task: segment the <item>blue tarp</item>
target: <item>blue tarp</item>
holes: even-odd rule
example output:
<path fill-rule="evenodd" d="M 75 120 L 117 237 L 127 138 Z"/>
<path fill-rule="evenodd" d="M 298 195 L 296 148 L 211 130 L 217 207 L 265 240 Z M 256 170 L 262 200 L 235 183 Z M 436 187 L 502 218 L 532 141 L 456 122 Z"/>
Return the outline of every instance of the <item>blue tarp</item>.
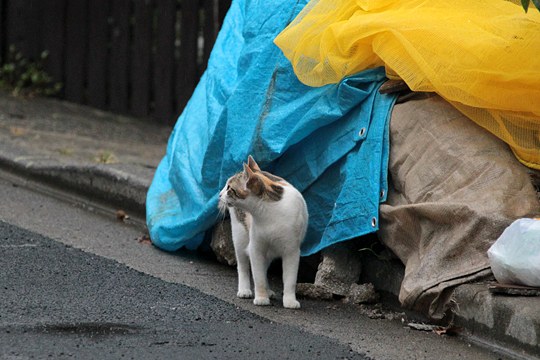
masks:
<path fill-rule="evenodd" d="M 285 178 L 302 192 L 306 200 L 310 216 L 308 232 L 302 246 L 302 255 L 313 254 L 328 245 L 377 231 L 379 202 L 386 200 L 388 154 L 389 150 L 388 119 L 395 97 L 379 94 L 377 90 L 386 77 L 382 68 L 368 70 L 345 79 L 338 84 L 315 88 L 307 87 L 298 81 L 289 62 L 272 42 L 275 37 L 298 13 L 308 0 L 274 0 L 270 6 L 267 1 L 247 0 L 234 0 L 216 42 L 206 70 L 171 134 L 165 156 L 159 165 L 147 196 L 147 223 L 153 243 L 162 250 L 173 251 L 181 248 L 196 249 L 203 241 L 205 233 L 220 219 L 217 208 L 219 192 L 229 177 L 242 169 L 242 164 L 251 153 L 262 168 Z"/>

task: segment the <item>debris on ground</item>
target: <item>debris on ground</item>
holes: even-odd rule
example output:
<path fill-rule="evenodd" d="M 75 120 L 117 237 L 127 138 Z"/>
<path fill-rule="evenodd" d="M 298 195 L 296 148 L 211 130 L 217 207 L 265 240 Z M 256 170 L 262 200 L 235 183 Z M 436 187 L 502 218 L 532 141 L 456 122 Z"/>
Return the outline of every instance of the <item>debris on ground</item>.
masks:
<path fill-rule="evenodd" d="M 425 331 L 433 331 L 438 328 L 440 328 L 440 326 L 431 324 L 417 323 L 412 323 L 412 322 L 407 324 L 408 327 L 414 330 Z"/>
<path fill-rule="evenodd" d="M 147 245 L 151 245 L 152 243 L 150 238 L 149 235 L 145 234 L 141 236 L 136 240 L 139 242 L 139 243 Z"/>
<path fill-rule="evenodd" d="M 418 323 L 411 322 L 406 325 L 413 330 L 433 332 L 439 335 L 444 335 L 455 336 L 461 333 L 462 329 L 453 325 L 443 326 L 430 324 Z"/>
<path fill-rule="evenodd" d="M 350 303 L 358 304 L 365 303 L 377 303 L 380 298 L 379 294 L 375 290 L 374 285 L 370 283 L 364 284 L 352 284 L 349 291 L 349 295 L 346 297 L 346 301 Z"/>
<path fill-rule="evenodd" d="M 101 151 L 94 157 L 94 161 L 98 163 L 105 164 L 114 164 L 118 163 L 118 159 L 116 157 L 112 152 L 108 151 Z"/>
<path fill-rule="evenodd" d="M 123 210 L 122 211 L 121 209 L 116 211 L 116 216 L 117 220 L 121 221 L 125 221 L 125 220 L 129 219 L 129 215 Z"/>
<path fill-rule="evenodd" d="M 322 286 L 309 283 L 298 283 L 296 287 L 296 293 L 298 297 L 303 298 L 321 300 L 333 300 L 333 293 Z"/>
<path fill-rule="evenodd" d="M 15 137 L 18 137 L 26 135 L 28 132 L 28 130 L 26 128 L 14 126 L 11 126 L 10 129 L 10 134 Z"/>
<path fill-rule="evenodd" d="M 372 319 L 380 319 L 391 320 L 391 321 L 395 320 L 399 320 L 403 323 L 407 322 L 407 315 L 403 312 L 399 312 L 393 311 L 389 309 L 384 308 L 382 303 L 375 304 L 360 304 L 358 307 L 360 314 L 364 315 Z"/>

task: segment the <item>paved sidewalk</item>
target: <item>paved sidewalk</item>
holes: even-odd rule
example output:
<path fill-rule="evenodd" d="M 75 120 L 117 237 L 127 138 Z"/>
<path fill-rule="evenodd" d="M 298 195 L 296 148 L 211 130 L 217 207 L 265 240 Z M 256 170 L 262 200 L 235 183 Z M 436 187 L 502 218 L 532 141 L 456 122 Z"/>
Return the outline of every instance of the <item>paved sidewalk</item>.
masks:
<path fill-rule="evenodd" d="M 15 98 L 0 94 L 0 166 L 36 178 L 82 193 L 94 200 L 106 201 L 120 208 L 144 215 L 146 191 L 151 182 L 155 169 L 164 155 L 167 141 L 171 131 L 170 127 L 156 125 L 144 120 L 111 114 L 91 108 L 60 101 L 40 98 L 30 99 Z"/>
<path fill-rule="evenodd" d="M 171 128 L 152 124 L 147 121 L 102 112 L 95 109 L 49 99 L 19 99 L 0 94 L 0 167 L 84 195 L 93 201 L 105 201 L 110 205 L 143 216 L 145 211 L 145 196 L 155 170 L 164 153 Z M 456 325 L 464 327 L 468 333 L 479 340 L 497 344 L 524 358 L 540 358 L 540 297 L 513 297 L 492 295 L 485 284 L 471 284 L 458 287 L 454 295 L 457 315 L 455 321 Z M 395 296 L 398 291 L 404 267 L 398 262 L 381 261 L 374 258 L 362 264 L 369 269 L 364 280 L 373 282 L 378 289 Z"/>

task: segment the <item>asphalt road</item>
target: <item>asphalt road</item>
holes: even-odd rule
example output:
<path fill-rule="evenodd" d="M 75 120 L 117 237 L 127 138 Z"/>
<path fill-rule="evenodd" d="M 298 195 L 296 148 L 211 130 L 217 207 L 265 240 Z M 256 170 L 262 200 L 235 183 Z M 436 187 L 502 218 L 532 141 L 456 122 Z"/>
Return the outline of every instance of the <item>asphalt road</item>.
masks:
<path fill-rule="evenodd" d="M 244 358 L 257 359 L 261 358 L 300 359 L 314 358 L 327 359 L 365 359 L 365 357 L 326 337 L 310 334 L 296 327 L 278 324 L 237 308 L 233 305 L 183 285 L 170 283 L 128 268 L 116 262 L 89 254 L 20 228 L 0 222 L 0 305 L 0 357 L 8 359 L 43 358 L 70 358 L 87 359 L 124 358 L 233 359 Z"/>

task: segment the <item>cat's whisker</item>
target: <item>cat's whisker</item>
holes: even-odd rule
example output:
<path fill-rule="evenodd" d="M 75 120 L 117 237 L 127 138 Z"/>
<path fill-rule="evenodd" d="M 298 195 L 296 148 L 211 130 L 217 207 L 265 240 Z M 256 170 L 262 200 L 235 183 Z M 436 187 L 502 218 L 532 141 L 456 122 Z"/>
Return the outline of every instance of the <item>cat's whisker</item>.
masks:
<path fill-rule="evenodd" d="M 221 199 L 219 199 L 218 204 L 218 216 L 217 214 L 218 219 L 222 219 L 226 217 L 228 210 L 227 204 Z"/>

